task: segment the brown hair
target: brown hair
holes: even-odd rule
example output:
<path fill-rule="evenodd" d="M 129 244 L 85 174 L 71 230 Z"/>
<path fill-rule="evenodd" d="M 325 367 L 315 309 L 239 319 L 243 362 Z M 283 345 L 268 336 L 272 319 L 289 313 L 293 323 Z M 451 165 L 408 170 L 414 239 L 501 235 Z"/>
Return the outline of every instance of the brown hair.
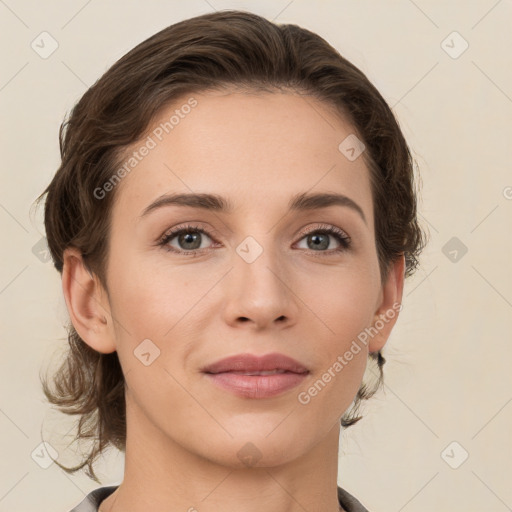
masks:
<path fill-rule="evenodd" d="M 59 132 L 61 164 L 50 184 L 37 200 L 47 194 L 44 212 L 47 241 L 55 267 L 62 274 L 64 249 L 71 246 L 80 249 L 87 268 L 97 276 L 104 288 L 108 291 L 105 271 L 109 246 L 109 232 L 115 189 L 99 201 L 93 192 L 111 178 L 120 164 L 123 151 L 139 140 L 162 108 L 182 95 L 229 87 L 254 91 L 265 90 L 270 92 L 284 89 L 294 93 L 310 95 L 322 101 L 349 122 L 366 147 L 363 156 L 370 171 L 374 209 L 375 236 L 382 281 L 386 279 L 390 264 L 405 253 L 406 276 L 410 276 L 418 265 L 418 257 L 425 244 L 425 235 L 417 221 L 414 181 L 414 162 L 399 126 L 389 106 L 365 75 L 318 35 L 293 24 L 276 24 L 249 12 L 225 10 L 188 19 L 167 27 L 138 45 L 119 60 L 85 93 L 62 124 Z M 80 415 L 75 440 L 93 440 L 93 445 L 87 457 L 71 469 L 56 463 L 70 474 L 86 466 L 86 474 L 99 483 L 93 469 L 94 460 L 111 444 L 124 452 L 126 437 L 124 379 L 117 353 L 103 354 L 92 349 L 82 340 L 70 322 L 67 326 L 69 347 L 66 358 L 52 378 L 54 389 L 42 378 L 43 390 L 48 400 L 66 414 Z M 374 395 L 382 381 L 384 359 L 380 351 L 369 356 L 378 369 L 377 385 L 362 384 L 350 409 L 342 417 L 341 426 L 352 425 L 362 417 L 357 414 L 361 401 Z"/>

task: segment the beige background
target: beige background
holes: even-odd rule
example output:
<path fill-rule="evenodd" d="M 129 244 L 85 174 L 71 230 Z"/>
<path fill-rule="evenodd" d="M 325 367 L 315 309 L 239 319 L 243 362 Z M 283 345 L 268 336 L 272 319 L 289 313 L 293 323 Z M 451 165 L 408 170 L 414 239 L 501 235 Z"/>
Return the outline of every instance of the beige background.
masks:
<path fill-rule="evenodd" d="M 188 17 L 225 8 L 239 8 L 255 12 L 275 21 L 296 23 L 320 34 L 366 73 L 394 109 L 420 167 L 423 185 L 420 213 L 432 236 L 418 273 L 406 283 L 403 312 L 386 349 L 386 388 L 367 405 L 365 419 L 342 434 L 339 482 L 374 512 L 465 511 L 503 511 L 512 509 L 512 436 L 511 320 L 512 316 L 512 71 L 512 2 L 504 0 L 454 1 L 245 1 L 127 1 L 123 2 L 4 0 L 0 2 L 0 38 L 2 53 L 0 88 L 2 154 L 0 200 L 1 251 L 0 290 L 1 339 L 0 356 L 0 511 L 67 511 L 98 485 L 82 474 L 70 477 L 55 465 L 42 468 L 41 429 L 53 445 L 52 427 L 64 433 L 72 426 L 48 407 L 40 390 L 38 373 L 66 343 L 63 323 L 66 317 L 58 273 L 36 248 L 44 233 L 41 211 L 30 218 L 30 206 L 58 168 L 58 127 L 65 113 L 107 68 L 133 46 L 165 26 Z M 104 485 L 120 482 L 123 456 L 110 453 L 98 469 Z M 41 31 L 48 31 L 60 46 L 45 60 L 30 47 Z M 54 441 L 65 462 L 72 462 L 62 442 Z M 455 59 L 466 40 L 470 47 Z"/>

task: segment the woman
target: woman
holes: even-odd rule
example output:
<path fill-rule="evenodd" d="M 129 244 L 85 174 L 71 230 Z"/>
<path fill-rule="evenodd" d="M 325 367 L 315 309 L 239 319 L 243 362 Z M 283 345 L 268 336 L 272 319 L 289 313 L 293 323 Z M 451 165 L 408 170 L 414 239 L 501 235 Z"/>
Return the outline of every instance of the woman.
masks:
<path fill-rule="evenodd" d="M 179 22 L 148 38 L 119 60 L 85 93 L 61 128 L 61 165 L 46 191 L 45 222 L 48 244 L 57 270 L 62 274 L 63 292 L 70 317 L 68 358 L 44 390 L 50 402 L 80 418 L 77 438 L 94 440 L 87 458 L 68 472 L 87 467 L 87 475 L 96 480 L 92 463 L 110 444 L 125 452 L 124 480 L 119 486 L 99 487 L 73 511 L 134 512 L 152 510 L 365 511 L 363 504 L 337 484 L 339 430 L 358 421 L 358 405 L 374 393 L 382 380 L 382 350 L 397 319 L 401 305 L 404 278 L 414 273 L 425 237 L 417 221 L 412 156 L 389 106 L 365 76 L 319 36 L 294 25 L 277 25 L 249 12 L 222 11 Z M 380 377 L 373 387 L 363 379 L 367 367 Z"/>

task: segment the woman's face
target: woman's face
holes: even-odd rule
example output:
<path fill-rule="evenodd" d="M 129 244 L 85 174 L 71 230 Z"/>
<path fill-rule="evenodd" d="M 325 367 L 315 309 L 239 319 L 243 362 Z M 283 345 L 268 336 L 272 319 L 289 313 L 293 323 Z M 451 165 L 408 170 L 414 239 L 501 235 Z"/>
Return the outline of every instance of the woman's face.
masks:
<path fill-rule="evenodd" d="M 151 432 L 165 442 L 224 465 L 240 465 L 241 454 L 252 451 L 254 464 L 271 465 L 293 459 L 310 450 L 336 428 L 360 386 L 369 353 L 383 346 L 379 336 L 358 341 L 375 320 L 375 315 L 389 309 L 385 287 L 381 286 L 375 239 L 369 173 L 350 125 L 335 117 L 331 109 L 311 97 L 278 93 L 253 94 L 216 92 L 190 95 L 163 111 L 143 140 L 126 153 L 125 177 L 116 186 L 107 274 L 108 298 L 113 328 L 102 346 L 105 352 L 117 350 L 126 380 L 128 417 L 134 418 L 128 436 Z M 304 374 L 235 377 L 233 372 L 214 377 L 203 372 L 204 367 L 236 354 L 264 355 L 277 352 L 297 360 L 308 372 Z M 329 202 L 304 198 L 325 193 L 348 197 Z M 191 196 L 180 204 L 160 200 L 178 194 Z M 189 232 L 165 240 L 166 233 L 189 228 Z M 191 200 L 196 194 L 215 196 L 215 200 Z M 278 388 L 283 381 L 293 387 Z"/>

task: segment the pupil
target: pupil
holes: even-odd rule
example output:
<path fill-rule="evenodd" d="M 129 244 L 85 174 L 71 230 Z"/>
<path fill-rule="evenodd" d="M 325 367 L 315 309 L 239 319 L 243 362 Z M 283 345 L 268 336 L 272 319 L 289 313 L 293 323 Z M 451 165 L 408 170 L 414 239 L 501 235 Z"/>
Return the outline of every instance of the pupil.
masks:
<path fill-rule="evenodd" d="M 328 238 L 324 235 L 323 235 L 316 234 L 311 236 L 311 240 L 313 240 L 313 244 L 310 244 L 310 248 L 317 248 L 322 247 L 320 248 L 326 249 L 328 246 Z M 322 237 L 324 237 L 324 241 L 318 240 Z"/>
<path fill-rule="evenodd" d="M 186 233 L 181 236 L 181 240 L 185 245 L 188 244 L 192 244 L 198 240 L 198 234 L 188 233 Z M 195 246 L 193 247 L 185 247 L 188 249 L 194 249 L 199 248 Z"/>

